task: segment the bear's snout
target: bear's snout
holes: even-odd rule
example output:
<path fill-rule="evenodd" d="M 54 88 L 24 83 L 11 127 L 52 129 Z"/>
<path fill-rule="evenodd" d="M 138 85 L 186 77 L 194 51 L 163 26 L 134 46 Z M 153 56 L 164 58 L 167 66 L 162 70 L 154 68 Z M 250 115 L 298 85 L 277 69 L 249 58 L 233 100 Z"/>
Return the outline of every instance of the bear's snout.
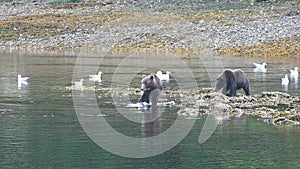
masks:
<path fill-rule="evenodd" d="M 146 85 L 144 84 L 142 84 L 140 90 L 143 91 L 144 90 Z"/>

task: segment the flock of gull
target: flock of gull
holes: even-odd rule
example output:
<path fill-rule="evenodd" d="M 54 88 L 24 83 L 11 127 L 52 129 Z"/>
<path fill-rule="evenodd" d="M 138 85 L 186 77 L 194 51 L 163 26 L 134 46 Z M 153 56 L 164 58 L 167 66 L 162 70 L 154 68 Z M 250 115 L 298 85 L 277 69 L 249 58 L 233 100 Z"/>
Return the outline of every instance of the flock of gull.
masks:
<path fill-rule="evenodd" d="M 93 82 L 98 85 L 101 86 L 102 84 L 102 77 L 101 79 L 102 75 L 102 73 L 100 70 L 97 74 L 89 75 L 89 81 Z M 83 83 L 84 79 L 80 79 L 80 81 L 71 81 L 73 87 L 76 88 L 81 88 L 83 87 Z"/>
<path fill-rule="evenodd" d="M 102 73 L 100 70 L 98 73 L 93 75 L 89 75 L 89 81 L 93 82 L 95 85 L 100 86 L 102 85 Z M 165 74 L 163 73 L 161 72 L 163 71 L 158 71 L 156 74 L 160 80 L 161 84 L 165 84 L 169 83 L 170 75 L 171 74 L 168 70 Z M 83 88 L 83 83 L 84 79 L 80 79 L 79 81 L 71 81 L 72 85 L 73 88 L 78 89 Z"/>
<path fill-rule="evenodd" d="M 263 64 L 253 63 L 256 67 L 254 70 L 254 72 L 258 72 L 263 73 L 267 72 L 267 67 L 266 69 L 267 64 L 265 62 L 261 63 Z M 290 73 L 290 79 L 297 82 L 298 78 L 298 69 L 300 68 L 296 67 L 294 69 L 290 70 L 287 71 Z M 287 87 L 289 83 L 288 73 L 287 75 L 286 73 L 283 79 L 282 77 L 281 84 L 283 87 Z"/>
<path fill-rule="evenodd" d="M 89 81 L 90 81 L 97 85 L 101 86 L 102 84 L 102 72 L 100 71 L 99 70 L 97 74 L 89 75 Z M 160 80 L 162 84 L 166 84 L 169 83 L 170 76 L 170 72 L 168 71 L 164 74 L 163 75 L 162 71 L 158 71 L 156 74 Z M 253 63 L 255 66 L 254 72 L 263 73 L 267 72 L 267 67 L 266 69 L 267 64 L 264 62 L 261 64 L 257 63 Z M 20 89 L 23 85 L 27 85 L 29 77 L 22 77 L 21 74 L 19 74 L 17 75 L 18 81 L 18 88 Z M 287 71 L 290 73 L 290 79 L 294 81 L 297 81 L 298 79 L 298 67 L 294 67 L 296 68 Z M 80 79 L 79 81 L 71 81 L 73 89 L 74 88 L 83 88 L 83 83 L 84 79 Z M 281 85 L 285 87 L 288 86 L 289 83 L 289 79 L 288 74 L 285 74 L 284 78 L 282 78 L 281 83 Z"/>
<path fill-rule="evenodd" d="M 100 70 L 97 74 L 89 75 L 89 81 L 90 81 L 99 86 L 103 85 L 102 84 L 102 73 Z M 169 78 L 170 72 L 167 71 L 166 74 L 163 74 L 162 71 L 158 71 L 156 74 L 159 78 L 162 84 L 170 83 L 169 82 L 170 76 Z M 22 77 L 21 74 L 18 74 L 17 79 L 18 77 L 18 88 L 20 88 L 24 85 L 27 85 L 29 77 Z M 72 85 L 72 87 L 77 88 L 81 88 L 83 87 L 83 83 L 84 79 L 80 79 L 79 81 L 71 81 Z"/>

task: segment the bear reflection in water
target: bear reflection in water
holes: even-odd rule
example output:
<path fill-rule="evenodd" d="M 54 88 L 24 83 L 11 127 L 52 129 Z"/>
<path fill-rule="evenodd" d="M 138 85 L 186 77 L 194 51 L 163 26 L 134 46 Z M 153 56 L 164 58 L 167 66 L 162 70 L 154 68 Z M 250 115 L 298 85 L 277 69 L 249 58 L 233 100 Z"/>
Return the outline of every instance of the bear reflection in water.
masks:
<path fill-rule="evenodd" d="M 247 96 L 250 95 L 249 86 L 250 86 L 248 78 L 247 78 L 245 73 L 242 70 L 238 69 L 233 70 L 227 69 L 226 69 L 219 75 L 216 81 L 216 86 L 214 92 L 218 91 L 222 88 L 223 88 L 222 93 L 225 95 L 230 97 L 235 96 L 237 95 L 236 91 L 242 88 Z"/>
<path fill-rule="evenodd" d="M 151 101 L 152 105 L 152 106 L 156 106 L 157 104 L 158 99 L 160 91 L 162 90 L 162 86 L 160 82 L 160 80 L 155 74 L 151 74 L 147 76 L 143 76 L 143 78 L 141 82 L 141 89 L 143 93 L 141 97 L 138 102 L 141 103 L 145 102 L 148 103 Z"/>

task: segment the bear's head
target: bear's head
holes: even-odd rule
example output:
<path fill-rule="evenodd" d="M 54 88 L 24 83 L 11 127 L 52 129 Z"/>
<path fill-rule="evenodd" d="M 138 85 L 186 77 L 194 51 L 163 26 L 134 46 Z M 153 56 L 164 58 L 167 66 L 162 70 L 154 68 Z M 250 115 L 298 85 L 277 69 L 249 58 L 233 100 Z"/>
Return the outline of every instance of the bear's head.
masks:
<path fill-rule="evenodd" d="M 161 91 L 162 87 L 160 83 L 160 79 L 154 74 L 152 74 L 147 76 L 143 75 L 143 78 L 141 82 L 141 90 L 144 91 L 149 90 L 160 89 Z"/>
<path fill-rule="evenodd" d="M 224 74 L 221 74 L 221 75 L 217 77 L 215 85 L 215 90 L 213 91 L 217 92 L 218 91 L 226 85 L 226 78 Z"/>

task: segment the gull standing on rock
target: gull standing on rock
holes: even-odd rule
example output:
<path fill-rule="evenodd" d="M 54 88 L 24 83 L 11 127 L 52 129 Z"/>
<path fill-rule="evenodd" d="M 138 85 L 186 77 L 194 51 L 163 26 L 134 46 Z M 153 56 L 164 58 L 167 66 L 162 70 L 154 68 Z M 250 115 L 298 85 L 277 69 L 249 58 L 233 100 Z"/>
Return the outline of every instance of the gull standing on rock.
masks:
<path fill-rule="evenodd" d="M 27 79 L 28 81 L 29 77 L 22 77 L 21 74 L 19 74 L 17 75 L 18 81 L 18 88 L 21 88 L 22 85 L 27 85 L 28 84 Z"/>
<path fill-rule="evenodd" d="M 254 70 L 254 72 L 260 72 L 264 73 L 268 70 L 266 68 L 267 64 L 265 62 L 261 63 L 263 64 L 253 63 L 256 67 Z"/>

